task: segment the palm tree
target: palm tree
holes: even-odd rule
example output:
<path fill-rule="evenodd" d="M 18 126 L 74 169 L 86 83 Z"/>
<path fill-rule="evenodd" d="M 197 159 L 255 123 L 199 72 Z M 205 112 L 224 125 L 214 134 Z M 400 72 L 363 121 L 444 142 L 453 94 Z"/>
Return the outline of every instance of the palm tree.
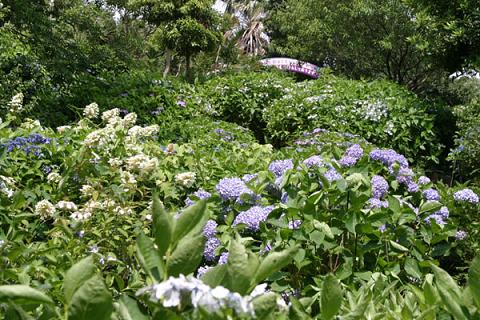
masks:
<path fill-rule="evenodd" d="M 244 53 L 255 56 L 265 54 L 266 50 L 265 50 L 269 43 L 269 39 L 265 31 L 265 27 L 263 21 L 266 17 L 266 13 L 263 6 L 257 1 L 249 1 L 249 2 L 240 4 L 236 6 L 240 23 L 240 26 L 242 34 L 237 41 L 237 45 Z"/>

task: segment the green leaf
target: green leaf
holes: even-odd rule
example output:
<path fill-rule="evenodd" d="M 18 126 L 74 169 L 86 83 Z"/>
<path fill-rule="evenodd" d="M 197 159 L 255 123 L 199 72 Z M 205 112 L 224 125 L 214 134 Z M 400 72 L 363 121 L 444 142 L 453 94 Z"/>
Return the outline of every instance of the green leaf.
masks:
<path fill-rule="evenodd" d="M 316 220 L 314 220 L 313 223 L 314 227 L 318 230 L 322 232 L 327 238 L 332 239 L 334 238 L 334 236 L 329 226 L 324 222 L 320 222 Z"/>
<path fill-rule="evenodd" d="M 409 250 L 409 249 L 401 245 L 394 241 L 390 240 L 389 242 L 391 246 L 395 249 L 399 251 L 408 252 Z"/>
<path fill-rule="evenodd" d="M 356 232 L 355 228 L 358 223 L 358 221 L 357 216 L 355 212 L 350 212 L 348 215 L 348 217 L 345 223 L 345 226 L 350 233 L 355 234 L 356 234 Z"/>
<path fill-rule="evenodd" d="M 272 319 L 271 315 L 276 311 L 277 307 L 277 295 L 272 292 L 268 292 L 270 293 L 263 294 L 253 300 L 253 304 L 255 312 L 256 319 Z"/>
<path fill-rule="evenodd" d="M 229 249 L 229 255 L 227 265 L 227 273 L 225 281 L 225 287 L 242 295 L 246 294 L 252 283 L 251 283 L 257 270 L 259 263 L 258 258 L 252 253 L 247 251 L 244 245 L 240 241 L 238 236 L 232 240 Z"/>
<path fill-rule="evenodd" d="M 337 314 L 340 309 L 342 303 L 343 297 L 341 286 L 339 282 L 333 275 L 329 274 L 324 281 L 322 285 L 321 302 L 321 318 L 327 320 L 331 319 Z"/>
<path fill-rule="evenodd" d="M 218 265 L 209 269 L 200 279 L 206 284 L 213 288 L 217 286 L 221 285 L 225 277 L 227 271 L 227 267 L 224 263 L 224 265 Z"/>
<path fill-rule="evenodd" d="M 26 285 L 4 285 L 0 287 L 0 302 L 7 302 L 10 300 L 14 301 L 15 303 L 22 304 L 42 303 L 53 304 L 52 299 L 44 293 L 38 290 Z"/>
<path fill-rule="evenodd" d="M 406 258 L 405 264 L 404 268 L 407 274 L 408 274 L 419 279 L 423 278 L 422 277 L 422 274 L 415 259 L 410 258 Z"/>
<path fill-rule="evenodd" d="M 102 279 L 99 275 L 95 275 L 84 283 L 74 294 L 72 298 L 72 301 L 68 309 L 68 320 L 89 320 L 93 319 L 98 320 L 110 320 L 113 308 L 112 297 L 105 285 Z"/>
<path fill-rule="evenodd" d="M 256 272 L 253 286 L 264 281 L 267 277 L 276 272 L 280 270 L 291 262 L 298 248 L 296 247 L 291 247 L 280 252 L 270 252 L 261 262 Z"/>
<path fill-rule="evenodd" d="M 199 225 L 201 220 L 205 218 L 206 212 L 206 200 L 199 200 L 193 205 L 184 210 L 180 215 L 176 221 L 172 239 L 172 243 L 178 243 L 176 242 L 195 228 L 195 227 Z"/>
<path fill-rule="evenodd" d="M 293 298 L 290 299 L 291 305 L 288 319 L 297 320 L 311 319 L 311 318 L 307 313 L 302 305 L 297 299 Z"/>
<path fill-rule="evenodd" d="M 186 275 L 196 270 L 201 262 L 203 254 L 205 239 L 202 233 L 197 235 L 191 236 L 186 237 L 180 240 L 175 250 L 169 257 L 167 261 L 167 271 L 169 276 L 177 276 L 180 274 Z"/>
<path fill-rule="evenodd" d="M 128 296 L 129 295 L 123 294 L 120 299 L 117 308 L 117 312 L 121 320 L 149 320 L 148 316 L 141 312 L 137 301 Z"/>
<path fill-rule="evenodd" d="M 163 256 L 168 249 L 172 235 L 173 231 L 173 225 L 174 223 L 171 215 L 167 212 L 165 210 L 158 197 L 156 194 L 153 198 L 153 204 L 152 208 L 153 214 L 153 233 L 156 244 L 158 248 L 158 255 Z"/>
<path fill-rule="evenodd" d="M 90 256 L 81 260 L 70 268 L 67 272 L 65 276 L 64 283 L 64 292 L 65 300 L 66 304 L 70 304 L 72 298 L 76 290 L 82 286 L 87 280 L 94 276 L 96 269 L 93 260 L 93 256 Z"/>
<path fill-rule="evenodd" d="M 474 258 L 470 267 L 468 274 L 468 285 L 472 294 L 474 301 L 478 308 L 480 308 L 480 255 Z"/>
<path fill-rule="evenodd" d="M 438 292 L 447 310 L 452 314 L 455 319 L 468 319 L 461 307 L 461 293 L 459 288 L 455 281 L 453 280 L 447 272 L 436 266 L 432 264 L 432 268 L 435 275 L 435 282 L 438 289 Z"/>
<path fill-rule="evenodd" d="M 420 206 L 419 210 L 419 214 L 421 214 L 425 212 L 435 211 L 441 208 L 442 206 L 442 204 L 440 202 L 436 201 L 428 201 L 426 202 Z"/>
<path fill-rule="evenodd" d="M 162 257 L 160 257 L 156 249 L 155 249 L 153 241 L 144 234 L 142 232 L 138 237 L 136 242 L 137 252 L 137 257 L 141 265 L 146 273 L 153 279 L 157 281 L 162 281 L 164 274 L 164 265 Z"/>

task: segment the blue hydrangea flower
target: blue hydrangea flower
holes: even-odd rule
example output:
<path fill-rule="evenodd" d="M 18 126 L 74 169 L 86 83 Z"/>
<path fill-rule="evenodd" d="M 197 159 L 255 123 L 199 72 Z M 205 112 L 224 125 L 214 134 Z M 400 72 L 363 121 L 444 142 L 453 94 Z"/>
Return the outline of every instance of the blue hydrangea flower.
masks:
<path fill-rule="evenodd" d="M 419 187 L 415 182 L 411 181 L 410 180 L 407 184 L 407 186 L 408 192 L 413 193 L 415 193 L 419 191 Z"/>
<path fill-rule="evenodd" d="M 314 155 L 304 160 L 303 163 L 307 168 L 317 167 L 321 167 L 323 164 L 323 160 L 321 156 L 317 155 Z"/>
<path fill-rule="evenodd" d="M 384 224 L 382 225 L 377 229 L 382 233 L 386 232 L 387 228 L 386 224 Z"/>
<path fill-rule="evenodd" d="M 343 178 L 341 174 L 339 173 L 332 167 L 324 174 L 324 176 L 330 183 L 334 181 L 339 180 Z"/>
<path fill-rule="evenodd" d="M 460 241 L 464 240 L 468 237 L 468 233 L 466 231 L 460 230 L 458 231 L 457 231 L 455 236 L 456 240 Z"/>
<path fill-rule="evenodd" d="M 402 167 L 407 168 L 408 166 L 408 161 L 404 156 L 399 154 L 393 150 L 391 149 L 375 149 L 370 152 L 369 156 L 372 160 L 379 161 L 380 161 L 385 165 L 389 167 L 396 163 L 397 163 Z"/>
<path fill-rule="evenodd" d="M 200 189 L 193 193 L 193 196 L 197 198 L 199 200 L 208 199 L 211 197 L 211 193 L 208 192 L 202 189 Z M 187 207 L 192 205 L 196 202 L 189 197 L 186 201 L 186 205 Z"/>
<path fill-rule="evenodd" d="M 302 221 L 300 220 L 292 220 L 294 221 L 289 221 L 288 224 L 288 228 L 294 230 L 299 229 L 302 223 Z"/>
<path fill-rule="evenodd" d="M 245 183 L 249 183 L 250 182 L 258 177 L 258 174 L 245 174 L 242 178 L 242 179 Z"/>
<path fill-rule="evenodd" d="M 464 201 L 467 202 L 474 204 L 478 204 L 479 200 L 479 198 L 477 194 L 470 189 L 466 188 L 465 189 L 458 191 L 454 193 L 454 200 L 458 202 Z"/>
<path fill-rule="evenodd" d="M 218 225 L 216 221 L 212 220 L 208 220 L 203 229 L 203 235 L 208 239 L 214 237 L 216 234 L 216 228 Z"/>
<path fill-rule="evenodd" d="M 429 215 L 424 221 L 428 224 L 431 224 L 431 220 L 433 220 L 439 225 L 445 225 L 446 223 L 444 219 L 445 219 L 442 215 L 434 213 L 434 214 Z"/>
<path fill-rule="evenodd" d="M 346 167 L 350 167 L 356 164 L 359 159 L 363 156 L 364 152 L 360 145 L 356 144 L 354 144 L 347 149 L 344 155 L 340 160 L 339 162 L 342 166 Z"/>
<path fill-rule="evenodd" d="M 253 195 L 253 193 L 244 182 L 239 178 L 225 178 L 220 180 L 216 187 L 216 189 L 221 198 L 226 201 L 231 200 L 238 200 L 242 194 L 249 194 Z"/>
<path fill-rule="evenodd" d="M 449 211 L 447 207 L 443 206 L 442 208 L 441 206 L 441 209 L 435 212 L 434 213 L 434 214 L 442 216 L 444 219 L 448 219 L 449 215 Z"/>
<path fill-rule="evenodd" d="M 440 200 L 440 196 L 437 190 L 431 188 L 423 191 L 423 195 L 426 200 L 436 201 Z"/>
<path fill-rule="evenodd" d="M 197 279 L 201 278 L 208 270 L 212 268 L 211 266 L 200 266 L 197 270 Z"/>
<path fill-rule="evenodd" d="M 400 183 L 404 184 L 408 186 L 409 183 L 413 182 L 412 178 L 414 174 L 412 170 L 410 168 L 402 167 L 396 172 L 394 172 L 394 170 L 390 168 L 389 169 L 392 175 L 396 176 L 396 180 Z"/>
<path fill-rule="evenodd" d="M 424 185 L 431 183 L 431 181 L 428 177 L 424 176 L 420 176 L 422 177 L 419 177 L 418 182 L 418 184 L 423 186 Z"/>
<path fill-rule="evenodd" d="M 215 252 L 215 251 L 220 245 L 221 244 L 219 239 L 215 237 L 210 237 L 212 238 L 207 239 L 204 249 L 204 256 L 205 260 L 210 262 L 214 261 L 216 257 Z"/>
<path fill-rule="evenodd" d="M 220 256 L 218 263 L 220 265 L 226 264 L 228 262 L 229 252 L 223 252 Z"/>
<path fill-rule="evenodd" d="M 260 206 L 255 206 L 247 210 L 242 212 L 237 215 L 232 225 L 232 226 L 236 226 L 239 224 L 245 224 L 248 230 L 253 231 L 259 231 L 260 223 L 266 220 L 269 214 L 273 210 L 273 206 L 264 207 Z"/>
<path fill-rule="evenodd" d="M 293 162 L 290 158 L 285 160 L 278 160 L 274 161 L 269 165 L 268 169 L 274 174 L 276 178 L 281 178 L 286 171 L 292 169 L 293 169 Z"/>
<path fill-rule="evenodd" d="M 388 205 L 388 201 L 384 201 L 376 198 L 371 198 L 368 200 L 369 208 L 372 209 L 377 209 L 384 208 L 388 208 L 389 204 Z"/>
<path fill-rule="evenodd" d="M 389 186 L 388 182 L 381 176 L 376 175 L 372 177 L 371 181 L 373 197 L 379 199 L 380 199 L 385 196 L 388 192 Z"/>

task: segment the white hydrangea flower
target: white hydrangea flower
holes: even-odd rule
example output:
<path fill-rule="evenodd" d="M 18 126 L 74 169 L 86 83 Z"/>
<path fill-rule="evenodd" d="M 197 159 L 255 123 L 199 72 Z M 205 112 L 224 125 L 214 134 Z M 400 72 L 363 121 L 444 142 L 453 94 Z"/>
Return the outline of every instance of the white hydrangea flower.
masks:
<path fill-rule="evenodd" d="M 74 211 L 78 210 L 78 209 L 75 203 L 68 201 L 59 201 L 56 205 L 57 208 L 61 210 Z"/>
<path fill-rule="evenodd" d="M 80 192 L 83 196 L 87 197 L 90 197 L 94 195 L 95 189 L 90 185 L 83 185 L 81 189 L 80 188 Z"/>
<path fill-rule="evenodd" d="M 131 157 L 126 160 L 127 169 L 130 170 L 134 170 L 139 171 L 143 174 L 145 174 L 154 171 L 158 166 L 158 159 L 154 158 L 152 158 L 142 153 L 141 153 Z"/>
<path fill-rule="evenodd" d="M 122 171 L 120 172 L 121 182 L 123 186 L 124 190 L 124 191 L 128 191 L 131 189 L 137 188 L 136 187 L 137 181 L 134 175 L 127 171 Z"/>
<path fill-rule="evenodd" d="M 124 117 L 123 121 L 123 125 L 125 129 L 132 127 L 136 122 L 137 120 L 137 114 L 133 112 L 131 112 Z"/>
<path fill-rule="evenodd" d="M 15 185 L 15 181 L 13 178 L 2 176 L 0 174 L 0 192 L 4 194 L 9 198 L 13 197 L 14 193 L 14 190 L 12 189 Z"/>
<path fill-rule="evenodd" d="M 119 206 L 118 206 L 113 210 L 116 214 L 121 215 L 131 215 L 133 214 L 133 210 L 130 208 L 123 208 Z"/>
<path fill-rule="evenodd" d="M 94 102 L 86 106 L 83 112 L 84 116 L 90 119 L 93 119 L 97 117 L 99 113 L 99 107 L 97 103 Z"/>
<path fill-rule="evenodd" d="M 76 221 L 81 221 L 89 219 L 92 215 L 92 212 L 85 209 L 81 209 L 81 210 L 73 212 L 70 216 L 70 218 Z"/>
<path fill-rule="evenodd" d="M 192 186 L 194 183 L 196 178 L 196 174 L 192 172 L 186 172 L 175 175 L 175 182 L 182 186 L 187 187 L 187 188 Z"/>
<path fill-rule="evenodd" d="M 121 159 L 117 158 L 110 158 L 108 161 L 109 165 L 114 168 L 118 168 L 122 166 L 123 162 Z"/>
<path fill-rule="evenodd" d="M 117 108 L 113 108 L 102 113 L 101 119 L 107 123 L 111 123 L 109 122 L 113 119 L 119 118 L 120 112 L 121 111 Z"/>
<path fill-rule="evenodd" d="M 24 120 L 20 126 L 22 128 L 28 130 L 32 130 L 37 128 L 42 129 L 42 127 L 39 121 L 40 120 L 35 120 L 28 118 L 24 119 Z"/>
<path fill-rule="evenodd" d="M 55 172 L 50 172 L 47 177 L 47 181 L 51 183 L 59 183 L 61 179 L 61 175 L 59 173 Z"/>
<path fill-rule="evenodd" d="M 19 93 L 12 97 L 11 101 L 9 103 L 9 111 L 12 113 L 20 113 L 22 112 L 24 108 L 23 109 L 24 96 L 22 92 Z"/>
<path fill-rule="evenodd" d="M 39 215 L 42 219 L 46 219 L 50 218 L 54 216 L 56 211 L 55 207 L 50 201 L 46 200 L 42 200 L 36 204 L 35 209 L 35 214 Z"/>
<path fill-rule="evenodd" d="M 64 125 L 66 126 L 60 126 L 56 128 L 58 133 L 62 134 L 66 132 L 66 131 L 71 129 L 72 127 L 68 125 Z"/>

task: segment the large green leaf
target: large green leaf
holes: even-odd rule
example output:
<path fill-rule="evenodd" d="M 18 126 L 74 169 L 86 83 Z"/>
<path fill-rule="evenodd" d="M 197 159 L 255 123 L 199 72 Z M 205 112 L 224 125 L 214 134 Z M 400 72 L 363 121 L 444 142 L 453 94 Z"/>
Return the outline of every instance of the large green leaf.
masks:
<path fill-rule="evenodd" d="M 222 285 L 222 283 L 225 277 L 227 271 L 227 267 L 224 263 L 223 265 L 218 265 L 209 269 L 200 279 L 206 284 L 213 288 L 217 286 Z"/>
<path fill-rule="evenodd" d="M 102 279 L 99 275 L 95 275 L 85 282 L 74 294 L 72 298 L 72 301 L 68 309 L 68 320 L 89 320 L 93 319 L 98 320 L 110 320 L 113 309 L 112 298 Z"/>
<path fill-rule="evenodd" d="M 133 299 L 126 295 L 122 295 L 120 299 L 117 308 L 117 312 L 120 320 L 148 320 L 148 316 L 142 313 L 137 302 Z"/>
<path fill-rule="evenodd" d="M 170 244 L 171 238 L 173 233 L 174 223 L 171 215 L 167 212 L 166 212 L 156 194 L 153 198 L 153 204 L 152 208 L 153 214 L 153 231 L 155 242 L 158 248 L 158 253 L 161 258 L 164 255 L 168 248 Z"/>
<path fill-rule="evenodd" d="M 329 274 L 324 281 L 322 285 L 321 298 L 321 318 L 327 320 L 331 319 L 337 314 L 340 309 L 342 303 L 343 297 L 341 286 L 339 282 L 333 275 Z"/>
<path fill-rule="evenodd" d="M 44 293 L 36 289 L 30 287 L 26 285 L 4 285 L 0 287 L 0 302 L 6 302 L 10 300 L 16 302 L 14 303 L 23 304 L 44 303 L 53 304 L 52 299 Z"/>
<path fill-rule="evenodd" d="M 196 235 L 191 235 L 180 240 L 175 250 L 169 257 L 167 261 L 167 271 L 169 276 L 177 276 L 180 274 L 186 275 L 196 270 L 201 262 L 203 254 L 205 239 L 202 233 Z"/>
<path fill-rule="evenodd" d="M 474 300 L 478 308 L 480 308 L 480 255 L 476 257 L 475 257 L 470 267 L 468 275 L 468 285 L 472 294 Z"/>
<path fill-rule="evenodd" d="M 288 264 L 289 264 L 292 259 L 298 248 L 296 247 L 291 247 L 280 252 L 270 252 L 261 262 L 255 275 L 253 286 L 263 281 L 269 276 L 275 272 L 279 271 Z"/>
<path fill-rule="evenodd" d="M 244 245 L 240 241 L 238 236 L 232 240 L 229 249 L 229 255 L 227 265 L 227 273 L 225 281 L 225 287 L 242 295 L 246 294 L 250 286 L 259 265 L 258 258 L 252 253 L 247 251 Z"/>
<path fill-rule="evenodd" d="M 146 234 L 141 233 L 138 237 L 136 242 L 137 250 L 137 255 L 138 259 L 144 270 L 148 275 L 157 281 L 162 281 L 164 274 L 164 264 L 162 259 L 155 248 L 152 240 L 145 235 Z"/>
<path fill-rule="evenodd" d="M 269 319 L 273 319 L 273 312 L 278 308 L 277 303 L 277 296 L 274 292 L 269 292 L 257 297 L 253 300 L 253 304 L 255 312 L 256 319 L 262 319 L 266 320 Z"/>
<path fill-rule="evenodd" d="M 460 289 L 454 280 L 450 276 L 447 272 L 436 266 L 432 264 L 432 268 L 435 275 L 435 282 L 437 286 L 439 294 L 446 308 L 454 317 L 454 318 L 459 320 L 468 319 L 467 315 L 464 312 L 461 305 L 461 294 Z"/>
<path fill-rule="evenodd" d="M 65 303 L 70 304 L 73 295 L 76 290 L 80 287 L 89 279 L 95 275 L 96 269 L 93 260 L 93 256 L 90 256 L 81 260 L 71 267 L 67 272 L 65 276 L 64 283 L 64 289 Z"/>
<path fill-rule="evenodd" d="M 201 221 L 205 220 L 206 212 L 206 200 L 199 200 L 193 205 L 184 210 L 179 216 L 176 221 L 172 239 L 172 243 L 177 243 L 180 239 L 186 235 L 195 228 L 199 226 Z"/>

